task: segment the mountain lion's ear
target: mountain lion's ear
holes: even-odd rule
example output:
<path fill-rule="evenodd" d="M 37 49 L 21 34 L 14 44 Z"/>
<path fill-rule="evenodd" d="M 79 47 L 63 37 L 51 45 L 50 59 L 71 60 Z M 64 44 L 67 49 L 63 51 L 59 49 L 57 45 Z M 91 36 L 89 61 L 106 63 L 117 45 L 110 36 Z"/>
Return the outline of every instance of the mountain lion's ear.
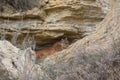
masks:
<path fill-rule="evenodd" d="M 61 42 L 65 42 L 65 40 L 63 39 L 61 39 Z"/>
<path fill-rule="evenodd" d="M 68 41 L 68 38 L 66 36 L 65 40 Z"/>
<path fill-rule="evenodd" d="M 69 44 L 69 42 L 67 36 L 64 40 L 65 43 L 68 44 Z"/>

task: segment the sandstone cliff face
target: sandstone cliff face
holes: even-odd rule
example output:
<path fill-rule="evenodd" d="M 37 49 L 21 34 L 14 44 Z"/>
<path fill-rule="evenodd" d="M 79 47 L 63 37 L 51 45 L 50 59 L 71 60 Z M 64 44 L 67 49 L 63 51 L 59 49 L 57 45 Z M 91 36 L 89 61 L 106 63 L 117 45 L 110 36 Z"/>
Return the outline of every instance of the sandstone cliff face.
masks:
<path fill-rule="evenodd" d="M 88 36 L 83 38 L 84 39 L 79 40 L 70 46 L 66 49 L 58 53 L 47 58 L 41 63 L 39 64 L 43 65 L 42 67 L 45 71 L 52 79 L 59 80 L 98 80 L 109 80 L 120 79 L 119 70 L 120 68 L 118 67 L 120 63 L 120 41 L 119 30 L 120 32 L 119 21 L 120 18 L 119 13 L 120 13 L 118 9 L 119 9 L 120 5 L 119 4 L 120 1 L 118 0 L 115 1 L 113 0 L 112 4 L 112 9 L 107 15 L 105 18 L 99 25 L 95 32 L 92 34 Z M 116 65 L 114 64 L 115 62 L 116 64 Z"/>
<path fill-rule="evenodd" d="M 8 40 L 10 40 L 14 37 L 12 37 L 15 31 L 18 34 L 16 34 L 18 39 L 17 43 L 23 42 L 22 41 L 26 35 L 26 34 L 30 34 L 30 35 L 35 37 L 35 40 L 38 44 L 51 43 L 50 40 L 53 41 L 51 40 L 57 39 L 63 37 L 67 37 L 71 39 L 79 38 L 83 38 L 83 37 L 88 35 L 95 31 L 96 27 L 99 23 L 99 22 L 103 20 L 106 14 L 109 10 L 109 1 L 104 1 L 86 0 L 38 0 L 38 4 L 32 8 L 22 12 L 18 12 L 21 10 L 16 10 L 16 8 L 10 4 L 6 3 L 0 5 L 3 7 L 3 11 L 0 12 L 0 28 L 2 36 L 4 34 Z"/>
<path fill-rule="evenodd" d="M 1 20 L 0 27 L 1 33 L 1 37 L 2 41 L 0 41 L 0 68 L 3 69 L 1 72 L 3 73 L 7 68 L 7 75 L 4 76 L 9 76 L 10 79 L 19 78 L 19 80 L 119 80 L 120 78 L 120 35 L 119 37 L 120 31 L 120 22 L 119 24 L 120 18 L 120 13 L 119 9 L 120 5 L 120 0 L 44 0 L 43 3 L 40 2 L 41 5 L 35 7 L 29 10 L 25 11 L 19 12 L 19 9 L 14 9 L 14 6 L 9 5 L 4 8 L 11 12 L 7 12 L 2 9 L 0 18 Z M 29 41 L 35 40 L 37 43 L 42 44 L 49 42 L 51 43 L 54 42 L 54 39 L 66 37 L 72 39 L 78 38 L 79 39 L 68 47 L 68 48 L 54 54 L 44 59 L 36 60 L 36 56 L 34 52 L 30 48 L 26 49 L 26 44 L 24 44 L 24 39 L 28 39 L 26 40 Z M 26 50 L 22 50 L 15 47 L 7 41 L 4 41 L 5 37 L 12 42 L 18 40 L 17 44 L 22 42 L 25 46 L 22 47 Z M 110 8 L 109 5 L 109 1 L 112 1 Z M 28 37 L 34 37 L 32 40 Z M 108 13 L 109 9 L 111 11 Z"/>

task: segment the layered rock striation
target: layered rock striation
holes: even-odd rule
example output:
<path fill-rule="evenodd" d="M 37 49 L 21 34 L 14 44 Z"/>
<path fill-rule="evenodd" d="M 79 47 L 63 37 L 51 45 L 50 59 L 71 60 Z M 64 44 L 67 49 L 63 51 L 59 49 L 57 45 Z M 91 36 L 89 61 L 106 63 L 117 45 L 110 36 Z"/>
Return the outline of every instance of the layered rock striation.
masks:
<path fill-rule="evenodd" d="M 107 12 L 110 10 L 109 5 L 109 1 L 104 1 L 86 0 L 59 0 L 35 0 L 34 3 L 37 1 L 37 3 L 35 6 L 34 4 L 30 6 L 29 5 L 32 2 L 28 3 L 27 7 L 29 8 L 23 9 L 22 7 L 15 9 L 17 8 L 8 2 L 4 2 L 3 4 L 0 4 L 3 10 L 0 13 L 0 26 L 1 34 L 3 34 L 7 37 L 5 38 L 10 41 L 14 35 L 13 35 L 15 31 L 17 34 L 17 35 L 19 34 L 17 41 L 17 43 L 24 42 L 22 41 L 28 33 L 29 34 L 32 36 L 34 36 L 34 39 L 38 45 L 39 44 L 52 43 L 51 41 L 61 38 L 67 37 L 73 40 L 74 39 L 80 39 L 90 34 L 94 31 L 95 31 L 96 27 L 104 18 Z M 23 4 L 19 4 L 20 7 Z M 25 3 L 26 0 L 22 2 Z M 19 3 L 18 1 L 16 4 Z"/>

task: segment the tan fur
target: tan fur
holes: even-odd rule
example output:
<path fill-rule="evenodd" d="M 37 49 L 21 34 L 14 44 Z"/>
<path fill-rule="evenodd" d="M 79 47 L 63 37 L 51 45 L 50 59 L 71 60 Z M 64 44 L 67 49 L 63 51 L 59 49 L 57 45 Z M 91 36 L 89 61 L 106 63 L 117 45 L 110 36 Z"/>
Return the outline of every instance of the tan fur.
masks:
<path fill-rule="evenodd" d="M 36 53 L 36 58 L 38 59 L 42 59 L 40 58 L 46 57 L 57 52 L 62 50 L 68 47 L 69 44 L 67 39 L 63 39 L 59 42 L 55 42 L 57 43 L 53 44 L 53 46 L 51 46 L 51 47 L 40 50 L 37 50 Z"/>

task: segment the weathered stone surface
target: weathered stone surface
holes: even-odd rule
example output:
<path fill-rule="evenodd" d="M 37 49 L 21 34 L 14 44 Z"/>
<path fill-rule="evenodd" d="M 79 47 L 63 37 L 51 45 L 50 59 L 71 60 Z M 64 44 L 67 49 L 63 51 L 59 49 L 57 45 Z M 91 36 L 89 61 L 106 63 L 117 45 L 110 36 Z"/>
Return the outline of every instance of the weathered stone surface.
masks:
<path fill-rule="evenodd" d="M 119 0 L 113 1 L 113 8 L 111 11 L 100 24 L 94 33 L 80 40 L 79 40 L 70 46 L 69 45 L 68 49 L 62 51 L 45 59 L 41 64 L 42 66 L 43 64 L 43 68 L 48 74 L 52 79 L 59 80 L 90 80 L 88 79 L 96 80 L 100 80 L 100 79 L 104 80 L 104 79 L 108 80 L 119 79 L 120 77 L 119 73 L 120 73 L 119 69 L 120 69 L 118 66 L 119 66 L 120 62 L 120 38 L 119 34 L 120 32 L 119 21 L 120 17 L 119 15 L 120 11 L 118 10 L 120 6 Z M 116 62 L 116 65 L 112 64 L 112 63 Z M 109 76 L 112 75 L 114 76 Z"/>
<path fill-rule="evenodd" d="M 101 1 L 97 0 L 99 1 L 91 0 L 48 0 L 48 3 L 45 9 L 46 9 L 47 13 L 48 13 L 48 17 L 46 18 L 46 22 L 50 24 L 57 24 L 66 25 L 78 28 L 78 31 L 83 33 L 83 35 L 87 35 L 94 31 L 96 27 L 96 26 L 104 17 L 107 11 L 108 13 L 109 9 L 109 1 Z"/>
<path fill-rule="evenodd" d="M 46 43 L 50 41 L 51 40 L 63 37 L 67 37 L 72 39 L 77 38 L 81 38 L 92 33 L 96 28 L 96 27 L 99 23 L 99 22 L 103 20 L 106 14 L 109 10 L 109 1 L 102 1 L 96 0 L 98 1 L 92 0 L 52 0 L 39 0 L 39 6 L 37 6 L 29 10 L 23 12 L 15 11 L 14 7 L 10 7 L 9 3 L 7 6 L 3 5 L 5 11 L 1 12 L 0 15 L 0 28 L 5 29 L 5 34 L 8 40 L 11 40 L 13 32 L 19 33 L 18 29 L 19 28 L 21 29 L 20 34 L 17 40 L 19 40 L 18 43 L 22 41 L 25 36 L 25 34 L 29 33 L 35 37 L 35 41 L 40 44 Z"/>
<path fill-rule="evenodd" d="M 120 5 L 120 0 L 111 0 L 113 5 L 111 7 L 113 8 L 107 15 L 103 21 L 99 24 L 97 28 L 92 34 L 85 37 L 84 38 L 77 41 L 71 45 L 66 49 L 51 56 L 50 56 L 45 59 L 40 61 L 39 65 L 35 65 L 35 56 L 34 52 L 30 49 L 22 50 L 19 51 L 21 52 L 16 52 L 19 50 L 16 48 L 9 45 L 11 45 L 10 43 L 5 41 L 1 42 L 1 45 L 4 49 L 1 50 L 0 55 L 2 54 L 1 58 L 2 60 L 1 61 L 2 65 L 0 65 L 1 66 L 7 68 L 10 73 L 11 73 L 13 77 L 16 77 L 16 75 L 19 75 L 19 79 L 22 80 L 39 80 L 37 79 L 44 80 L 119 80 L 120 78 L 120 35 L 119 37 L 120 31 L 120 22 L 119 24 L 120 18 L 120 9 L 119 11 Z M 54 20 L 51 24 L 51 19 L 45 18 L 46 19 L 44 20 L 49 22 L 44 22 L 39 25 L 46 25 L 44 26 L 35 28 L 37 30 L 51 31 L 53 32 L 54 31 L 58 32 L 58 27 L 53 27 L 53 24 Z M 64 2 L 64 0 L 58 1 L 60 0 L 54 1 L 50 0 L 50 4 L 52 4 L 52 6 L 50 5 L 46 6 L 46 11 L 50 11 L 49 9 L 57 5 L 64 3 L 68 3 L 69 2 Z M 5 56 L 11 51 L 11 47 L 16 50 L 14 55 L 14 51 L 12 52 L 13 54 L 9 56 L 11 57 Z M 11 33 L 11 32 L 17 30 L 16 28 L 12 28 L 10 29 L 9 27 L 5 29 Z M 85 3 L 86 2 L 92 3 L 96 0 L 80 0 Z M 27 33 L 28 31 L 28 27 L 24 28 L 22 28 L 21 32 L 23 32 Z M 68 27 L 67 26 L 67 30 L 76 32 L 74 30 Z M 31 33 L 34 28 L 34 27 L 30 27 L 29 26 Z M 48 28 L 45 26 L 50 26 L 52 23 L 52 27 Z M 60 27 L 61 32 L 64 31 L 63 28 Z M 12 71 L 11 70 L 11 66 L 15 68 Z M 75 29 L 75 30 L 79 32 L 79 28 Z M 79 1 L 77 0 L 67 0 L 70 1 Z M 8 44 L 8 47 L 6 48 L 5 44 Z M 54 26 L 56 26 L 56 23 L 54 23 Z M 14 75 L 16 69 L 18 72 L 17 71 Z M 5 61 L 4 59 L 3 57 L 5 57 Z M 70 23 L 66 24 L 65 26 Z M 57 9 L 59 8 L 58 6 Z M 10 66 L 9 68 L 7 67 Z"/>
<path fill-rule="evenodd" d="M 37 19 L 44 20 L 45 16 L 46 16 L 45 12 L 37 8 L 32 8 L 34 9 L 22 12 L 10 13 L 2 13 L 0 14 L 0 18 L 2 18 L 8 20 L 12 20 L 10 19 L 15 20 L 20 20 L 18 21 L 25 19 L 34 18 L 32 19 Z"/>
<path fill-rule="evenodd" d="M 12 45 L 12 44 L 7 41 L 0 41 L 0 66 L 2 70 L 6 70 L 7 73 L 8 71 L 9 77 L 8 75 L 9 79 L 11 75 L 12 78 L 12 76 L 17 77 L 18 75 L 17 71 L 14 67 L 12 63 L 12 58 L 16 56 L 19 50 L 20 49 L 18 49 Z"/>

